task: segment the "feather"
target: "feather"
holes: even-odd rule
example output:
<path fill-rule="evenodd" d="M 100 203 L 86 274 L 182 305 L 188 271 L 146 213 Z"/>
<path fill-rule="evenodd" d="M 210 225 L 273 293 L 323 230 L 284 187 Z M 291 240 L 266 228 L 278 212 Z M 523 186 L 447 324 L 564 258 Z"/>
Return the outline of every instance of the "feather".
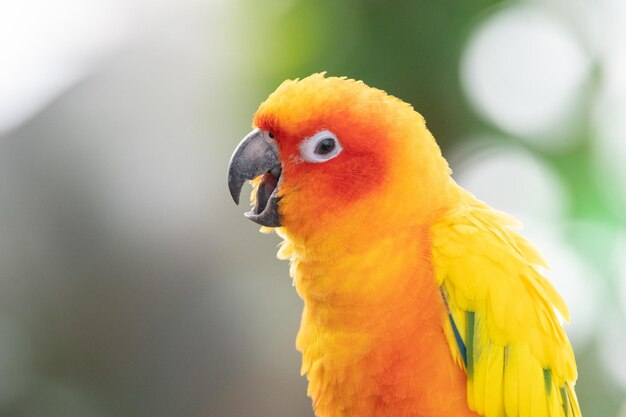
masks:
<path fill-rule="evenodd" d="M 455 339 L 459 348 L 461 356 L 465 365 L 467 366 L 467 355 L 466 348 L 465 344 L 462 339 L 458 329 L 453 318 L 452 314 L 449 314 L 449 317 L 450 321 L 454 334 Z"/>
<path fill-rule="evenodd" d="M 436 270 L 437 281 L 446 297 L 452 331 L 446 333 L 452 354 L 463 357 L 468 380 L 468 403 L 471 409 L 486 417 L 516 416 L 523 417 L 580 417 L 580 411 L 573 387 L 577 376 L 572 348 L 555 312 L 569 319 L 569 312 L 562 298 L 538 269 L 545 267 L 545 261 L 527 241 L 510 228 L 519 225 L 508 216 L 498 213 L 465 192 L 466 203 L 450 210 L 433 227 L 433 259 Z"/>

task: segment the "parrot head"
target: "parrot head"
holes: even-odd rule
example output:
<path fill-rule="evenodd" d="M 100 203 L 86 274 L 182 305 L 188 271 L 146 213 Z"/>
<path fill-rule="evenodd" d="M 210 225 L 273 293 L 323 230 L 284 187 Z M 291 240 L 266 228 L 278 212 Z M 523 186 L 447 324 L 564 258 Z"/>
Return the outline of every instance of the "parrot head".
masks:
<path fill-rule="evenodd" d="M 243 184 L 250 179 L 253 183 L 253 209 L 244 215 L 263 226 L 284 228 L 289 233 L 306 239 L 329 227 L 336 231 L 369 228 L 374 232 L 380 227 L 422 220 L 440 206 L 450 179 L 450 170 L 422 117 L 408 104 L 378 89 L 372 88 L 362 82 L 344 78 L 326 77 L 323 73 L 312 75 L 301 80 L 286 80 L 260 106 L 253 119 L 254 130 L 244 138 L 234 152 L 229 165 L 228 181 L 232 198 L 238 203 Z"/>

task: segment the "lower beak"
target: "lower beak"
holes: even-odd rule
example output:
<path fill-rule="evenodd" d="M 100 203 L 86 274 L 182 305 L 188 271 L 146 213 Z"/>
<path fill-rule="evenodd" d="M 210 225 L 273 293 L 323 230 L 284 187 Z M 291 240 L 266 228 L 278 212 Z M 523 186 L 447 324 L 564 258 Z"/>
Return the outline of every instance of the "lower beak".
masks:
<path fill-rule="evenodd" d="M 278 211 L 278 203 L 280 198 L 278 194 L 278 187 L 282 169 L 278 155 L 277 145 L 267 137 L 267 133 L 256 128 L 242 140 L 235 150 L 231 158 L 228 169 L 228 184 L 231 195 L 237 205 L 239 201 L 242 187 L 246 181 L 262 176 L 261 180 L 257 188 L 256 203 L 253 209 L 244 215 L 260 225 L 271 227 L 280 227 L 280 215 Z"/>

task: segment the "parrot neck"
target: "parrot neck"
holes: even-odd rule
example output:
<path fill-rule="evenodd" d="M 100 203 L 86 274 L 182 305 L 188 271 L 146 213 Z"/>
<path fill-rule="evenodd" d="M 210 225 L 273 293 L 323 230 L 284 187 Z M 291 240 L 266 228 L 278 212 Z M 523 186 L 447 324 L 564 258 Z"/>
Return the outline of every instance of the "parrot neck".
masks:
<path fill-rule="evenodd" d="M 291 259 L 291 272 L 297 292 L 304 299 L 304 309 L 296 346 L 302 353 L 302 372 L 309 380 L 308 393 L 316 406 L 316 415 L 327 417 L 370 417 L 376 415 L 410 416 L 417 415 L 435 415 L 441 404 L 451 404 L 449 417 L 476 416 L 467 409 L 465 376 L 451 356 L 442 328 L 447 313 L 435 279 L 431 259 L 429 226 L 418 226 L 388 234 L 344 250 L 339 250 L 329 241 L 327 247 L 314 249 L 296 246 L 287 239 L 278 255 Z"/>
<path fill-rule="evenodd" d="M 316 312 L 316 318 L 320 320 L 339 318 L 347 325 L 351 317 L 357 326 L 380 319 L 371 316 L 372 311 L 392 310 L 397 304 L 395 300 L 400 292 L 418 295 L 436 289 L 430 257 L 430 247 L 429 226 L 413 226 L 397 231 L 377 235 L 375 239 L 353 240 L 351 245 L 346 245 L 345 234 L 335 240 L 328 238 L 321 244 L 310 246 L 298 246 L 287 238 L 279 254 L 279 258 L 289 258 L 291 263 L 290 273 L 297 291 L 308 309 Z M 420 308 L 417 302 L 414 308 Z"/>

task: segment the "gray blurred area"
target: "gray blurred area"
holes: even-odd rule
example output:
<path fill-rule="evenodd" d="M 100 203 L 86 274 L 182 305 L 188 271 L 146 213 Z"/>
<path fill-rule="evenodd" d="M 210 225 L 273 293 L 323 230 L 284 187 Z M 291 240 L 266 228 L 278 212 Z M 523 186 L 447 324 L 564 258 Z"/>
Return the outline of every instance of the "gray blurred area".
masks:
<path fill-rule="evenodd" d="M 247 131 L 257 98 L 248 99 L 244 79 L 213 30 L 228 10 L 195 6 L 175 15 L 101 61 L 94 70 L 23 125 L 0 138 L 0 416 L 43 417 L 98 416 L 312 416 L 293 341 L 298 326 L 300 306 L 287 274 L 287 265 L 277 262 L 271 238 L 260 234 L 231 201 L 226 186 L 225 171 L 230 152 Z"/>

